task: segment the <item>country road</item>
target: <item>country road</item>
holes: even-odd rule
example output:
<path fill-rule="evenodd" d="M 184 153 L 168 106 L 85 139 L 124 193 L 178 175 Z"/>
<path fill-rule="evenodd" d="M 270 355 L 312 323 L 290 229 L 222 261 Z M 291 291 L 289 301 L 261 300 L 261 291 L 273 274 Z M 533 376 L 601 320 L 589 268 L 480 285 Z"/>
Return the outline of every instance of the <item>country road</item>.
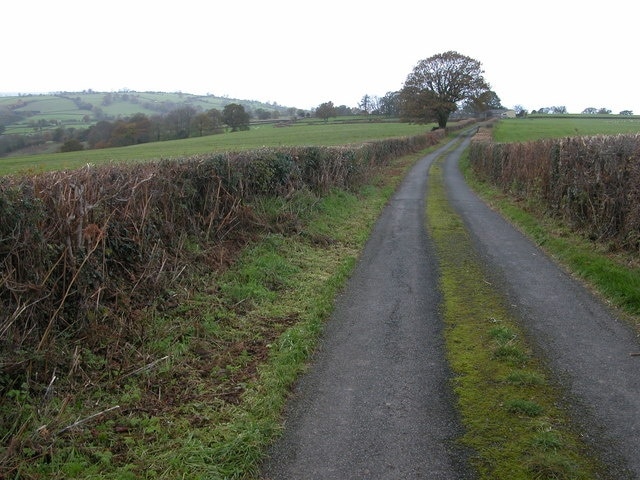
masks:
<path fill-rule="evenodd" d="M 450 386 L 451 373 L 445 359 L 438 281 L 438 263 L 431 240 L 425 229 L 425 200 L 428 171 L 433 161 L 453 146 L 453 141 L 419 161 L 409 173 L 381 215 L 327 326 L 308 373 L 299 380 L 287 409 L 284 434 L 270 451 L 262 473 L 264 479 L 456 479 L 476 478 L 467 455 L 455 442 L 463 430 Z M 471 232 L 474 244 L 497 285 L 501 285 L 522 325 L 567 392 L 576 421 L 589 440 L 596 444 L 617 472 L 630 468 L 630 478 L 640 478 L 640 359 L 628 353 L 640 350 L 635 334 L 577 282 L 556 266 L 535 246 L 470 192 L 456 166 L 459 158 L 469 139 L 465 141 L 446 157 L 444 176 L 450 202 Z"/>

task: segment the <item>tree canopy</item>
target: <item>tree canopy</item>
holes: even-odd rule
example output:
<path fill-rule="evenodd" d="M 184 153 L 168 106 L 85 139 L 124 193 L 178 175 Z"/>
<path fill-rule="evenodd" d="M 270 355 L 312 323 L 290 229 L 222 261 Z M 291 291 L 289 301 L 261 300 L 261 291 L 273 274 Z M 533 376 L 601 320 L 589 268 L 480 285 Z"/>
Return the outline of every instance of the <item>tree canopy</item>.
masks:
<path fill-rule="evenodd" d="M 331 117 L 336 117 L 336 108 L 332 101 L 331 101 L 320 104 L 316 109 L 315 114 L 318 118 L 320 118 L 326 121 Z"/>
<path fill-rule="evenodd" d="M 499 109 L 503 108 L 500 99 L 494 91 L 490 90 L 486 90 L 478 96 L 466 99 L 464 103 L 464 109 L 476 114 L 488 111 L 489 110 Z"/>
<path fill-rule="evenodd" d="M 232 131 L 243 130 L 249 130 L 250 116 L 245 110 L 243 106 L 235 103 L 232 103 L 225 106 L 222 113 L 223 122 L 230 127 L 231 127 Z"/>
<path fill-rule="evenodd" d="M 401 116 L 406 120 L 429 122 L 436 120 L 440 128 L 446 127 L 449 116 L 458 109 L 458 103 L 482 98 L 491 88 L 484 78 L 480 62 L 476 60 L 453 51 L 448 51 L 420 61 L 408 76 L 400 93 L 401 103 Z"/>

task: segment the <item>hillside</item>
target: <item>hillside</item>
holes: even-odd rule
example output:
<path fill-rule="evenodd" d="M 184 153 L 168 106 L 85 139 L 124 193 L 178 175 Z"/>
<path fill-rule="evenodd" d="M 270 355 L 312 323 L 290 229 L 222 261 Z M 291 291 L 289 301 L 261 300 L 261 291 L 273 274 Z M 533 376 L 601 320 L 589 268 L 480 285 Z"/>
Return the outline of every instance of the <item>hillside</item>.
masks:
<path fill-rule="evenodd" d="M 237 103 L 243 105 L 248 112 L 259 109 L 284 114 L 288 107 L 251 100 L 234 99 L 210 95 L 202 96 L 185 93 L 141 92 L 126 91 L 114 92 L 96 92 L 89 90 L 82 92 L 61 92 L 45 94 L 30 94 L 15 96 L 0 96 L 0 126 L 4 126 L 4 134 L 28 134 L 62 126 L 66 128 L 85 128 L 100 120 L 112 120 L 140 113 L 150 116 L 164 114 L 179 107 L 190 106 L 200 111 L 206 111 L 215 108 L 221 110 L 229 103 Z"/>

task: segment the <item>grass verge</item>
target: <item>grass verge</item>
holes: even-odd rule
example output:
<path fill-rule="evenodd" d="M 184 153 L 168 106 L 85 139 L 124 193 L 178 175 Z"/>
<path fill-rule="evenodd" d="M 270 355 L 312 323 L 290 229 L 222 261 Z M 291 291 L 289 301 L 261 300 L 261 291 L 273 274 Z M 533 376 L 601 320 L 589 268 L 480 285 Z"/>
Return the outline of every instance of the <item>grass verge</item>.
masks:
<path fill-rule="evenodd" d="M 305 363 L 333 306 L 333 299 L 348 277 L 378 215 L 408 167 L 425 153 L 398 159 L 370 185 L 355 193 L 336 191 L 321 199 L 305 193 L 287 202 L 267 198 L 253 206 L 263 219 L 275 218 L 271 232 L 250 244 L 222 274 L 202 274 L 195 270 L 174 297 L 180 301 L 162 301 L 163 308 L 140 312 L 140 336 L 135 358 L 143 361 L 139 366 L 116 359 L 94 358 L 99 377 L 76 369 L 74 382 L 85 382 L 81 392 L 65 396 L 56 392 L 60 379 L 37 406 L 26 391 L 16 391 L 14 406 L 24 413 L 13 430 L 15 437 L 2 439 L 8 447 L 0 453 L 0 478 L 39 479 L 191 479 L 254 478 L 266 447 L 279 433 L 281 411 L 292 383 L 305 367 Z M 199 245 L 190 245 L 191 250 L 198 251 Z"/>
<path fill-rule="evenodd" d="M 533 355 L 517 323 L 506 307 L 500 294 L 485 278 L 482 265 L 475 253 L 470 239 L 461 219 L 449 205 L 442 179 L 442 157 L 432 165 L 429 178 L 427 205 L 427 225 L 435 243 L 440 263 L 444 318 L 446 323 L 445 336 L 449 361 L 455 374 L 454 386 L 466 432 L 461 441 L 476 453 L 472 459 L 481 479 L 594 479 L 598 467 L 577 433 L 572 430 L 566 414 L 560 407 L 562 394 L 547 381 L 544 365 Z"/>

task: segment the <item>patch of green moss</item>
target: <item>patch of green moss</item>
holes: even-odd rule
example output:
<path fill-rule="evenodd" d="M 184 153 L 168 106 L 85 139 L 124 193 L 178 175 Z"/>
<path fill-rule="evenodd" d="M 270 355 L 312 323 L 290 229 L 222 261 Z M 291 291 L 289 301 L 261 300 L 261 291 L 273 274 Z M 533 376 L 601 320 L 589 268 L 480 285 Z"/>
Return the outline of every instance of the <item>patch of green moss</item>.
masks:
<path fill-rule="evenodd" d="M 445 335 L 448 358 L 455 375 L 453 384 L 466 432 L 461 441 L 476 452 L 473 461 L 481 479 L 528 479 L 535 478 L 582 479 L 593 478 L 598 467 L 577 434 L 569 428 L 565 413 L 557 406 L 560 402 L 560 392 L 547 382 L 543 366 L 535 357 L 526 343 L 517 322 L 506 307 L 502 295 L 486 280 L 484 270 L 462 221 L 449 204 L 443 183 L 441 159 L 431 166 L 426 207 L 428 229 L 435 243 L 440 265 L 443 315 L 446 324 Z"/>

